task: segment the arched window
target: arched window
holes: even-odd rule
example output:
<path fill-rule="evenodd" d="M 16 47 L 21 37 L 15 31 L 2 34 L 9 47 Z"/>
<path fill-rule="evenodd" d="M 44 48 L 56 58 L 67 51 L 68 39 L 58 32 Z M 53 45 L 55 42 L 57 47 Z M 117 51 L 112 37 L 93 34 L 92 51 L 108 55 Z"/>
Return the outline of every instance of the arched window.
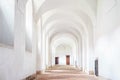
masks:
<path fill-rule="evenodd" d="M 14 11 L 15 4 L 14 0 L 11 1 L 7 0 L 0 0 L 0 45 L 3 45 L 1 46 L 6 45 L 4 46 L 8 45 L 6 46 L 12 46 L 13 48 L 14 44 L 14 13 L 15 9 Z"/>
<path fill-rule="evenodd" d="M 32 12 L 33 14 L 32 7 L 32 0 L 28 0 L 26 4 L 26 41 L 25 39 L 26 45 L 25 43 L 26 47 L 26 50 L 31 52 L 32 50 L 32 34 L 33 30 L 32 32 L 33 28 L 33 16 Z"/>

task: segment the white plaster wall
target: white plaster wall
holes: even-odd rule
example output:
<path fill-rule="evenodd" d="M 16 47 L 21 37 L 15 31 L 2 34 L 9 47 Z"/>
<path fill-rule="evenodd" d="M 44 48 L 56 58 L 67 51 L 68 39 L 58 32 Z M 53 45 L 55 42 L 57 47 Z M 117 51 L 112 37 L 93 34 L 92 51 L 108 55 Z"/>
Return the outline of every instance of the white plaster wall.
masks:
<path fill-rule="evenodd" d="M 119 70 L 120 65 L 119 61 L 120 59 L 119 60 L 120 55 L 119 52 L 120 54 L 120 48 L 119 50 L 120 44 L 120 40 L 119 36 L 120 32 L 120 27 L 118 28 L 109 35 L 109 34 L 102 37 L 97 41 L 96 46 L 96 50 L 99 61 L 99 72 L 100 76 L 103 76 L 109 78 L 113 80 L 119 80 L 120 78 L 120 71 L 119 73 L 120 68 Z"/>
<path fill-rule="evenodd" d="M 74 36 L 68 33 L 63 33 L 65 34 L 58 34 L 52 38 L 52 40 L 50 44 L 51 45 L 50 48 L 51 49 L 50 53 L 51 59 L 49 58 L 51 64 L 54 65 L 55 63 L 55 57 L 60 57 L 60 60 L 58 60 L 62 62 L 58 62 L 62 65 L 66 65 L 66 55 L 70 55 L 71 56 L 70 60 L 70 64 L 73 65 L 75 65 L 75 61 L 76 59 L 77 61 L 76 56 L 78 52 L 77 53 L 78 49 L 75 47 L 77 46 L 75 37 L 72 37 Z M 57 47 L 59 47 L 60 45 L 60 49 L 57 49 Z M 65 50 L 64 47 L 67 47 Z M 62 45 L 64 46 L 61 46 Z"/>
<path fill-rule="evenodd" d="M 120 13 L 119 9 L 120 5 L 119 7 L 120 2 L 116 0 L 98 0 L 98 11 L 97 9 L 98 13 L 97 16 L 98 14 L 97 19 L 98 17 L 97 24 L 98 22 L 97 26 L 96 31 L 97 32 L 96 37 L 99 37 L 105 34 L 108 34 L 112 32 L 120 25 L 119 20 L 120 16 L 119 13 Z"/>
<path fill-rule="evenodd" d="M 99 62 L 99 75 L 102 76 L 109 78 L 113 80 L 120 80 L 120 68 L 119 70 L 120 65 L 119 60 L 120 62 L 120 48 L 119 50 L 120 46 L 120 37 L 119 39 L 120 33 L 120 22 L 119 24 L 120 18 L 120 1 L 118 0 L 99 0 L 98 3 L 98 25 L 96 29 L 96 43 L 95 47 L 96 47 L 95 51 L 97 58 L 98 56 Z"/>
<path fill-rule="evenodd" d="M 36 55 L 35 54 L 37 53 L 26 52 L 24 55 L 24 61 L 23 65 L 24 64 L 23 68 L 23 72 L 22 75 L 23 73 L 23 78 L 27 77 L 28 76 L 36 73 Z"/>
<path fill-rule="evenodd" d="M 42 38 L 41 33 L 42 35 L 41 28 L 41 20 L 40 18 L 37 24 L 37 49 L 38 47 L 37 52 L 37 58 L 36 56 L 37 60 L 36 58 L 37 62 L 36 66 L 37 64 L 36 68 L 37 66 L 37 71 L 41 70 L 41 60 L 42 62 L 41 57 L 42 57 L 41 54 L 42 48 L 42 44 L 41 40 L 42 42 L 41 36 Z"/>
<path fill-rule="evenodd" d="M 70 64 L 73 65 L 74 65 L 73 62 L 73 57 L 72 53 L 73 55 L 72 51 L 73 52 L 71 47 L 70 46 L 65 44 L 63 44 L 59 45 L 56 49 L 55 53 L 55 57 L 59 57 L 59 64 L 62 65 L 66 65 L 66 55 L 70 55 Z"/>
<path fill-rule="evenodd" d="M 16 15 L 15 20 L 16 20 L 15 23 L 16 21 L 15 28 L 15 37 L 14 44 L 14 48 L 9 48 L 8 46 L 0 47 L 0 56 L 1 54 L 0 58 L 1 56 L 0 60 L 1 58 L 0 62 L 1 61 L 5 64 L 1 64 L 1 68 L 3 73 L 0 74 L 1 78 L 0 76 L 1 80 L 9 80 L 9 79 L 13 80 L 17 80 L 21 79 L 21 75 L 23 66 L 23 61 L 24 47 L 25 49 L 24 44 L 24 25 L 23 22 L 25 21 L 21 19 L 24 19 L 24 15 L 19 14 L 21 13 L 18 9 L 17 7 L 15 14 Z M 1 57 L 5 56 L 4 57 L 4 58 Z"/>
<path fill-rule="evenodd" d="M 46 48 L 45 47 L 45 39 L 46 41 L 45 36 L 44 37 L 42 31 L 43 33 L 42 28 L 41 24 L 42 26 L 41 16 L 37 24 L 37 29 L 36 27 L 37 31 L 37 41 L 38 39 L 37 44 L 37 49 L 38 47 L 37 54 L 37 64 L 36 68 L 37 66 L 37 71 L 44 71 L 46 67 L 46 66 L 45 63 L 46 65 L 45 60 L 46 59 L 45 52 Z"/>
<path fill-rule="evenodd" d="M 6 80 L 13 79 L 14 75 L 15 75 L 14 70 L 14 66 L 13 66 L 15 61 L 15 57 L 13 49 L 8 48 L 4 48 L 0 47 L 0 80 Z"/>
<path fill-rule="evenodd" d="M 33 43 L 35 44 L 32 44 L 32 53 L 26 52 L 25 51 L 25 5 L 22 5 L 25 3 L 22 3 L 18 5 L 17 1 L 16 0 L 14 7 L 15 5 L 15 19 L 14 26 L 15 24 L 14 29 L 15 27 L 14 32 L 15 30 L 14 39 L 14 48 L 7 46 L 0 46 L 0 80 L 20 80 L 24 78 L 28 77 L 28 76 L 33 74 L 36 73 L 36 36 L 33 37 Z M 35 33 L 36 31 L 33 27 L 33 35 L 37 35 Z M 10 36 L 8 35 L 6 34 L 6 36 Z M 11 17 L 13 18 L 12 14 Z M 36 26 L 35 24 L 34 26 Z"/>
<path fill-rule="evenodd" d="M 36 28 L 35 30 L 36 26 L 34 20 L 30 20 L 32 21 L 31 24 L 32 22 L 31 26 L 32 24 L 31 28 L 32 26 L 32 34 L 31 31 L 28 33 L 33 35 L 30 36 L 34 36 L 32 38 L 31 44 L 32 42 L 31 46 L 32 44 L 32 52 L 28 52 L 25 50 L 26 42 L 25 44 L 26 38 L 25 39 L 26 35 L 25 37 L 26 29 L 25 17 L 26 19 L 25 14 L 25 8 L 26 6 L 21 4 L 23 4 L 25 3 L 22 3 L 20 4 L 22 5 L 18 4 L 20 5 L 15 7 L 17 7 L 16 10 L 17 11 L 18 11 L 16 14 L 16 27 L 17 25 L 16 31 L 18 34 L 16 35 L 16 39 L 17 39 L 15 43 L 16 43 L 15 49 L 16 47 L 16 53 L 20 53 L 17 55 L 20 63 L 18 63 L 20 69 L 19 69 L 20 71 L 19 72 L 20 76 L 18 76 L 18 79 L 22 79 L 27 77 L 31 75 L 36 73 Z M 32 17 L 32 16 L 33 15 L 29 16 Z"/>
<path fill-rule="evenodd" d="M 33 27 L 32 25 L 33 28 L 32 33 L 33 31 L 32 36 L 33 36 L 32 39 L 32 52 L 26 51 L 24 55 L 24 61 L 23 65 L 24 63 L 23 70 L 23 78 L 24 78 L 30 75 L 35 74 L 37 69 L 36 70 L 37 66 L 36 68 L 37 61 L 36 63 L 37 48 L 37 27 L 36 29 L 37 26 L 35 22 L 33 20 Z"/>

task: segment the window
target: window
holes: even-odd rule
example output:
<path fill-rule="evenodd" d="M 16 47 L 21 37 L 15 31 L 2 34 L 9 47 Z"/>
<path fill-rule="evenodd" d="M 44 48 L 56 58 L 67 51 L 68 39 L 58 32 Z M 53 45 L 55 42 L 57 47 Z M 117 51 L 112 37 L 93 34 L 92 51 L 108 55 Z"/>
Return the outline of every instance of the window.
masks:
<path fill-rule="evenodd" d="M 14 7 L 15 6 L 14 1 L 2 0 L 0 0 L 0 45 L 14 46 L 14 10 L 15 12 Z"/>
<path fill-rule="evenodd" d="M 31 52 L 32 50 L 32 31 L 33 23 L 32 18 L 33 20 L 32 11 L 32 2 L 33 1 L 29 0 L 28 1 L 26 5 L 26 41 L 25 39 L 26 45 L 25 43 L 26 47 L 26 50 Z"/>

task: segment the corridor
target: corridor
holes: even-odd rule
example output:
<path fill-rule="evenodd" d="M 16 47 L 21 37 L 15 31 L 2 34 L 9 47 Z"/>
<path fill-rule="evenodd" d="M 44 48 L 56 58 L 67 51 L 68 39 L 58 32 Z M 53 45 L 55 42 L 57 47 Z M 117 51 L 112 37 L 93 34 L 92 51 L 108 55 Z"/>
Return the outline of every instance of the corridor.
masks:
<path fill-rule="evenodd" d="M 105 80 L 101 78 L 104 78 L 110 80 L 120 80 L 120 49 L 120 0 L 0 0 L 0 80 L 33 80 L 37 77 L 37 80 Z"/>

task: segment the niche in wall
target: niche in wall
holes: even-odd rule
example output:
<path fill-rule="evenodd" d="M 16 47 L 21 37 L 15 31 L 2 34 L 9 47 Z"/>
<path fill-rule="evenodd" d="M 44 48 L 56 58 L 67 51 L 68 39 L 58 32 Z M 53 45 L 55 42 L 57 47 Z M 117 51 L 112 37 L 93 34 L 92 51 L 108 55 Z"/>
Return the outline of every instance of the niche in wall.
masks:
<path fill-rule="evenodd" d="M 33 23 L 32 18 L 33 20 L 32 15 L 32 1 L 30 0 L 28 0 L 26 4 L 26 34 L 25 38 L 26 36 L 25 40 L 26 44 L 25 42 L 26 47 L 25 45 L 26 51 L 32 52 L 32 33 L 33 25 L 32 21 Z"/>
<path fill-rule="evenodd" d="M 15 4 L 14 0 L 11 1 L 7 0 L 0 0 L 0 45 L 3 46 L 9 46 L 13 47 L 14 45 L 14 10 L 15 12 L 14 8 Z"/>

